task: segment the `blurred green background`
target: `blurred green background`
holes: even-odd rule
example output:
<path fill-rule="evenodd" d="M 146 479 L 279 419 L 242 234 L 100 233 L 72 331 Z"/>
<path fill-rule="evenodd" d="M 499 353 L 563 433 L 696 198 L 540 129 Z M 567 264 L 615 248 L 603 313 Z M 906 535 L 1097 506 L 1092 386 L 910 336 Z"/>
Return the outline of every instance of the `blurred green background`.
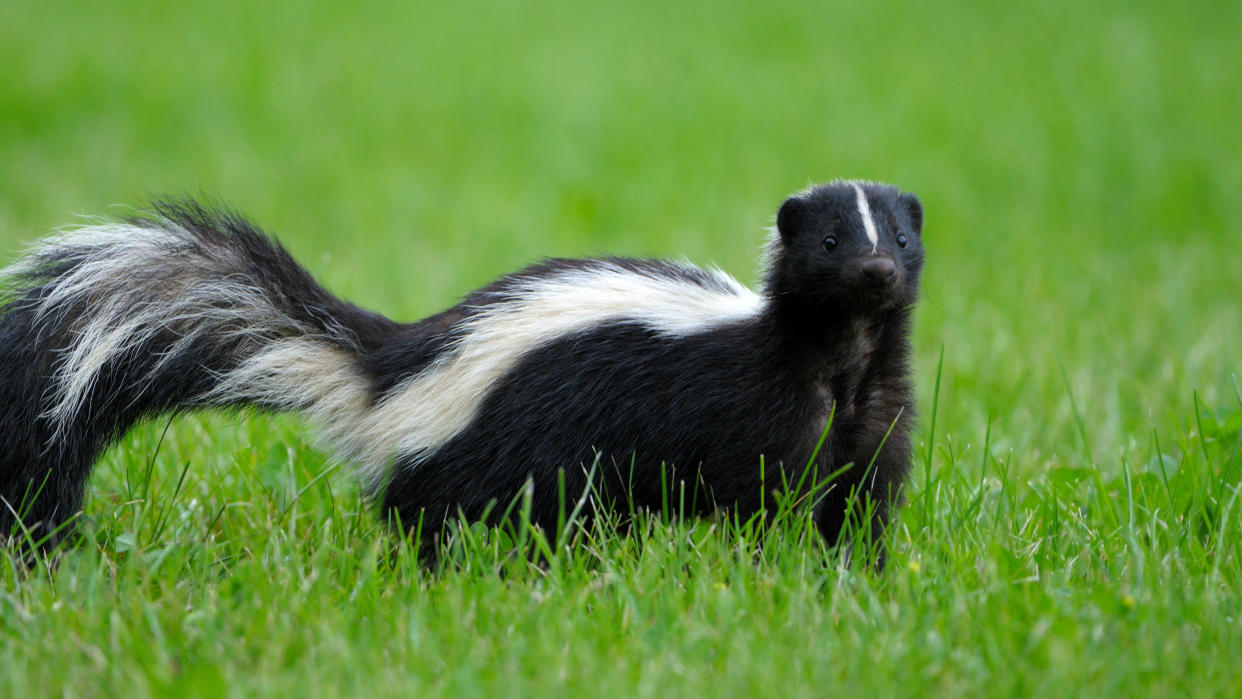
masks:
<path fill-rule="evenodd" d="M 0 595 L 0 687 L 57 681 L 63 656 L 86 667 L 65 693 L 91 693 L 91 678 L 109 677 L 116 692 L 146 677 L 148 693 L 214 677 L 214 689 L 258 693 L 327 677 L 326 692 L 369 692 L 391 677 L 467 694 L 560 688 L 565 671 L 583 692 L 607 675 L 613 692 L 657 693 L 689 674 L 701 689 L 757 691 L 820 695 L 839 679 L 873 692 L 907 680 L 942 691 L 1009 689 L 1075 692 L 1088 680 L 1123 689 L 1233 687 L 1236 626 L 1238 555 L 1211 542 L 1237 541 L 1238 513 L 1220 505 L 1239 479 L 1227 449 L 1242 419 L 1235 377 L 1242 365 L 1242 195 L 1242 2 L 1047 1 L 1017 5 L 983 2 L 614 2 L 300 3 L 8 0 L 0 7 L 0 259 L 7 263 L 30 241 L 83 215 L 122 215 L 158 193 L 203 195 L 240 209 L 276 235 L 334 292 L 404 321 L 440 310 L 474 287 L 541 257 L 610 254 L 682 257 L 754 281 L 762 240 L 784 195 L 836 177 L 880 179 L 917 193 L 925 203 L 927 266 L 915 340 L 923 439 L 927 439 L 939 353 L 944 357 L 934 445 L 920 444 L 911 504 L 892 539 L 896 572 L 884 579 L 821 578 L 743 561 L 722 573 L 730 542 L 702 554 L 684 576 L 681 559 L 602 552 L 604 574 L 510 586 L 491 575 L 428 582 L 416 573 L 375 571 L 376 528 L 344 474 L 318 482 L 324 464 L 292 419 L 211 417 L 140 428 L 105 460 L 86 504 L 96 546 L 82 546 L 47 584 Z M 1129 469 L 1146 475 L 1189 463 L 1137 534 Z M 135 505 L 128 480 L 152 459 L 163 500 Z M 142 512 L 166 507 L 181 513 L 177 532 L 152 534 Z M 194 466 L 184 493 L 173 487 L 184 464 Z"/>
<path fill-rule="evenodd" d="M 973 433 L 992 415 L 1010 446 L 1049 449 L 1072 432 L 1057 353 L 1084 405 L 1084 420 L 1101 441 L 1113 442 L 1183 409 L 1196 389 L 1213 405 L 1231 397 L 1230 375 L 1238 369 L 1242 280 L 1236 221 L 1242 220 L 1241 42 L 1242 6 L 1237 3 L 1046 2 L 1020 8 L 994 4 L 629 2 L 307 3 L 6 2 L 0 29 L 0 248 L 10 260 L 24 243 L 83 214 L 116 214 L 157 193 L 199 193 L 238 207 L 274 232 L 334 291 L 398 318 L 413 319 L 449 304 L 469 289 L 541 256 L 603 253 L 672 256 L 718 265 L 752 282 L 762 236 L 783 196 L 812 182 L 852 176 L 893 182 L 925 199 L 929 261 L 917 340 L 924 393 L 930 366 L 943 343 L 950 426 Z"/>

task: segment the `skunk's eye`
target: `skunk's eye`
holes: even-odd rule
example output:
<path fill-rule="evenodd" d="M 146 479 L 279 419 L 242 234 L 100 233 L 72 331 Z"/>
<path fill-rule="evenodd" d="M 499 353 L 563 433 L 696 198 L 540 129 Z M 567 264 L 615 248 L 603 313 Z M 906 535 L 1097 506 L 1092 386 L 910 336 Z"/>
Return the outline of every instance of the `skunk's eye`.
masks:
<path fill-rule="evenodd" d="M 903 234 L 899 234 L 896 239 L 899 246 L 903 248 L 906 247 L 908 241 L 907 237 Z"/>
<path fill-rule="evenodd" d="M 822 246 L 825 251 L 831 251 L 837 246 L 837 242 L 836 238 L 832 236 L 828 236 L 822 241 Z"/>

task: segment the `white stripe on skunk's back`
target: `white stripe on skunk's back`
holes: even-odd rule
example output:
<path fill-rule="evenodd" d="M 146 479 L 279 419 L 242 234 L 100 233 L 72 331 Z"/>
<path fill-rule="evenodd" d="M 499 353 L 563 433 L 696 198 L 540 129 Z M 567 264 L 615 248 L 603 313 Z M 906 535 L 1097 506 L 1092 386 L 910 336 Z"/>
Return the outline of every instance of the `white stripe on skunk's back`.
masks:
<path fill-rule="evenodd" d="M 655 262 L 666 269 L 704 278 L 702 284 L 675 276 L 658 275 L 653 271 L 635 271 L 606 260 L 590 262 L 585 266 L 542 277 L 522 279 L 505 290 L 508 301 L 490 307 L 469 321 L 470 337 L 495 330 L 506 332 L 519 329 L 535 333 L 546 339 L 550 335 L 559 335 L 606 323 L 626 320 L 640 323 L 662 334 L 676 336 L 696 333 L 752 316 L 760 310 L 761 298 L 721 270 L 702 270 L 685 263 Z"/>
<path fill-rule="evenodd" d="M 636 272 L 602 260 L 585 267 L 546 277 L 521 281 L 506 291 L 507 300 L 490 306 L 466 322 L 467 334 L 445 355 L 390 396 L 376 409 L 377 433 L 399 437 L 387 455 L 427 455 L 468 426 L 497 380 L 513 369 L 526 352 L 563 337 L 614 322 L 636 322 L 670 337 L 694 334 L 757 315 L 762 303 L 759 296 L 719 270 L 709 271 L 714 288 L 691 281 Z"/>
<path fill-rule="evenodd" d="M 448 351 L 377 404 L 371 403 L 367 380 L 358 372 L 348 354 L 308 338 L 279 340 L 232 371 L 208 398 L 221 401 L 250 400 L 270 405 L 282 404 L 301 409 L 311 418 L 327 445 L 358 466 L 360 478 L 372 490 L 380 488 L 395 458 L 420 460 L 468 427 L 497 381 L 514 368 L 527 352 L 568 335 L 617 322 L 637 322 L 670 337 L 689 335 L 755 316 L 763 305 L 760 297 L 721 271 L 709 271 L 703 283 L 631 270 L 600 260 L 587 266 L 541 277 L 511 279 L 502 299 L 465 321 L 466 334 Z"/>
<path fill-rule="evenodd" d="M 514 368 L 528 351 L 574 333 L 622 321 L 637 322 L 670 337 L 688 335 L 755 316 L 763 305 L 760 297 L 720 271 L 708 272 L 702 283 L 630 270 L 602 260 L 581 268 L 529 279 L 511 278 L 501 301 L 486 307 L 463 324 L 466 333 L 448 351 L 377 404 L 372 403 L 369 380 L 359 372 L 349 354 L 313 338 L 278 339 L 231 371 L 205 399 L 209 402 L 254 402 L 302 410 L 315 424 L 323 440 L 342 457 L 357 464 L 361 480 L 373 490 L 380 488 L 395 458 L 421 460 L 469 426 L 495 383 Z"/>

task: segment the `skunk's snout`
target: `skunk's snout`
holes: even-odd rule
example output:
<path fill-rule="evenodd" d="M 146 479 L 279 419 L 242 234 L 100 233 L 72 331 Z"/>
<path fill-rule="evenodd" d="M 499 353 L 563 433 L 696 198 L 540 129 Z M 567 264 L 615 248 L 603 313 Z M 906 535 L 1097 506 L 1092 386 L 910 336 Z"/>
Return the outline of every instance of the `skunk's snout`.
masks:
<path fill-rule="evenodd" d="M 865 260 L 862 264 L 862 272 L 865 279 L 871 283 L 888 285 L 894 283 L 897 277 L 897 265 L 892 258 L 884 256 L 877 256 Z"/>

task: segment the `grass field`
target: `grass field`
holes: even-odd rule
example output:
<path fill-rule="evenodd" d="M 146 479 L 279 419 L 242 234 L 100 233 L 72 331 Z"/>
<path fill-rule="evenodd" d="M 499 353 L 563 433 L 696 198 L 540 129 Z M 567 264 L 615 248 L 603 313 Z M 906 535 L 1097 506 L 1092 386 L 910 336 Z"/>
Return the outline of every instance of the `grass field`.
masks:
<path fill-rule="evenodd" d="M 617 3 L 479 2 L 426 4 L 107 3 L 8 1 L 0 14 L 0 259 L 78 214 L 123 213 L 152 193 L 202 193 L 232 203 L 272 230 L 332 291 L 396 318 L 413 319 L 445 307 L 469 289 L 541 256 L 607 253 L 685 257 L 752 280 L 764 231 L 786 193 L 836 176 L 888 180 L 920 194 L 927 211 L 927 269 L 915 340 L 922 425 L 910 500 L 889 535 L 891 565 L 881 576 L 840 562 L 797 521 L 764 536 L 726 521 L 643 520 L 628 538 L 599 531 L 553 551 L 543 568 L 505 554 L 541 545 L 539 537 L 469 529 L 447 569 L 430 573 L 400 553 L 344 468 L 312 449 L 296 418 L 211 414 L 139 427 L 104 457 L 91 484 L 82 526 L 87 538 L 52 567 L 24 575 L 0 553 L 0 696 L 276 695 L 916 695 L 927 691 L 995 695 L 1241 695 L 1242 605 L 1242 310 L 1242 128 L 1242 3 L 1040 2 L 1019 12 L 993 3 Z"/>

